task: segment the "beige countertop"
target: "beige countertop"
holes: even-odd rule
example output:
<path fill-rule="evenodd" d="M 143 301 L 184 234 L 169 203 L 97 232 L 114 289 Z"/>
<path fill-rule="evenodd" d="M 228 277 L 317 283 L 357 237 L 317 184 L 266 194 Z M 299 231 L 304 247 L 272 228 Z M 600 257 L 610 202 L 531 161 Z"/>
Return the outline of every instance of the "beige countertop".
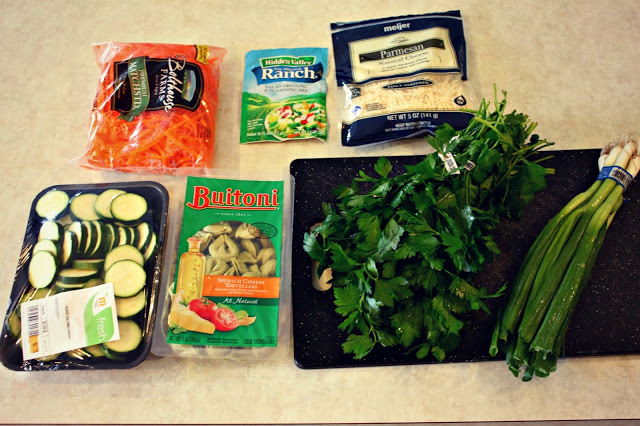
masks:
<path fill-rule="evenodd" d="M 0 263 L 0 310 L 5 313 L 32 199 L 41 190 L 54 184 L 108 181 L 109 174 L 80 169 L 68 162 L 83 153 L 87 143 L 88 117 L 99 76 L 90 44 L 103 41 L 165 42 L 214 45 L 228 48 L 222 71 L 214 166 L 223 169 L 285 171 L 296 158 L 422 154 L 428 151 L 423 140 L 414 139 L 360 148 L 341 147 L 337 123 L 332 120 L 334 80 L 332 59 L 328 76 L 330 134 L 329 141 L 239 145 L 239 122 L 244 56 L 247 50 L 277 47 L 318 46 L 331 48 L 329 23 L 461 9 L 468 49 L 469 82 L 479 98 L 492 96 L 494 83 L 509 93 L 510 107 L 527 113 L 539 125 L 537 132 L 561 149 L 598 148 L 625 132 L 640 130 L 639 33 L 640 4 L 635 0 L 554 2 L 524 1 L 353 1 L 301 3 L 246 1 L 172 1 L 120 2 L 29 1 L 0 3 L 0 146 L 4 152 L 0 156 L 0 242 L 4 248 Z M 285 357 L 267 362 L 241 362 L 157 357 L 152 355 L 136 368 L 125 370 L 22 373 L 0 368 L 0 423 L 252 423 L 407 422 L 566 419 L 640 419 L 640 359 L 639 355 L 590 357 L 560 361 L 559 370 L 547 379 L 524 383 L 513 378 L 502 361 L 454 364 L 314 370 L 296 368 L 291 350 Z"/>

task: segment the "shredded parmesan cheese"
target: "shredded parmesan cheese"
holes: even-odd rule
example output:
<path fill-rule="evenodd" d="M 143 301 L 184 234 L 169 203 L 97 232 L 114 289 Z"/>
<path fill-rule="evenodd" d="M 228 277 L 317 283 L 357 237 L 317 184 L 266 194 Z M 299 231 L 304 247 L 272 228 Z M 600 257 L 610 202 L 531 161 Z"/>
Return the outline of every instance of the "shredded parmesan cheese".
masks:
<path fill-rule="evenodd" d="M 433 114 L 446 111 L 458 111 L 470 101 L 470 95 L 467 82 L 462 81 L 460 74 L 436 74 L 425 73 L 408 77 L 379 80 L 360 85 L 352 84 L 343 84 L 343 91 L 345 99 L 342 117 L 343 122 L 349 124 L 356 120 L 387 114 L 429 112 Z"/>
<path fill-rule="evenodd" d="M 343 145 L 356 146 L 418 136 L 434 131 L 440 124 L 447 123 L 456 129 L 465 128 L 473 114 L 460 110 L 467 107 L 471 99 L 470 91 L 466 82 L 466 47 L 459 10 L 441 13 L 404 16 L 349 23 L 331 23 L 336 69 L 336 80 L 344 100 L 341 112 Z"/>

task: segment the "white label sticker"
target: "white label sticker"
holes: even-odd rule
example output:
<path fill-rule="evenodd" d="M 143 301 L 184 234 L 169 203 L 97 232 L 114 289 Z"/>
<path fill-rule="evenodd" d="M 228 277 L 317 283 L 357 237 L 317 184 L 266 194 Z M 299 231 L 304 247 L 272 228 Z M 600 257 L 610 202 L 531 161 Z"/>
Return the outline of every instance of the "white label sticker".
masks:
<path fill-rule="evenodd" d="M 94 287 L 60 293 L 47 298 L 26 302 L 21 305 L 22 330 L 23 342 L 22 347 L 24 360 L 29 360 L 119 339 L 119 333 L 113 288 L 112 282 Z"/>

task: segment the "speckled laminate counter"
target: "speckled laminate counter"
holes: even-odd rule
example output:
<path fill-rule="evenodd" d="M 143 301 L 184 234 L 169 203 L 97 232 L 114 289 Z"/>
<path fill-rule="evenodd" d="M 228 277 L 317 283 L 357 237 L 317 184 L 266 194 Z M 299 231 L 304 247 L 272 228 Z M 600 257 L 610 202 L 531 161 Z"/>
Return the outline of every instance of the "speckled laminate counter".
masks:
<path fill-rule="evenodd" d="M 91 43 L 105 41 L 145 41 L 210 44 L 228 48 L 222 73 L 214 165 L 220 169 L 287 171 L 291 161 L 298 158 L 422 154 L 427 148 L 422 140 L 408 140 L 359 148 L 341 147 L 335 117 L 336 101 L 329 94 L 329 141 L 238 145 L 243 64 L 246 50 L 276 47 L 331 46 L 329 22 L 461 9 L 468 47 L 469 81 L 479 97 L 493 97 L 493 83 L 509 93 L 510 106 L 526 113 L 539 123 L 537 132 L 555 142 L 558 149 L 597 148 L 624 132 L 640 130 L 639 34 L 637 28 L 640 6 L 636 1 L 603 2 L 594 0 L 569 2 L 505 1 L 355 1 L 303 3 L 198 1 L 174 2 L 164 0 L 125 2 L 3 2 L 0 6 L 0 146 L 4 150 L 0 158 L 0 238 L 4 254 L 0 260 L 0 308 L 4 315 L 32 198 L 42 189 L 53 184 L 107 181 L 109 174 L 80 169 L 68 162 L 83 153 L 87 142 L 88 117 L 98 78 Z M 627 419 L 640 417 L 640 356 L 625 356 L 580 358 L 561 361 L 559 371 L 547 379 L 524 383 L 514 379 L 502 362 L 315 370 L 297 369 L 291 351 L 285 358 L 259 363 L 150 357 L 132 370 L 17 373 L 0 367 L 0 423 L 247 423 L 416 422 L 564 419 Z M 329 88 L 335 84 L 330 60 Z"/>

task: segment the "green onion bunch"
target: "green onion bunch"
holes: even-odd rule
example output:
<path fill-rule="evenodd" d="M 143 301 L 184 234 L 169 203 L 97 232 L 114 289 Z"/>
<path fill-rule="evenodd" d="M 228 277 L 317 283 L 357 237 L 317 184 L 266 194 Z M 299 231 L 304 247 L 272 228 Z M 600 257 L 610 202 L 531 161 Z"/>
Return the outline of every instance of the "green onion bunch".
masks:
<path fill-rule="evenodd" d="M 623 200 L 623 192 L 630 181 L 634 179 L 640 168 L 640 158 L 637 138 L 627 135 L 603 147 L 598 163 L 600 174 L 597 180 L 584 192 L 577 195 L 547 223 L 530 248 L 512 286 L 508 302 L 498 316 L 491 342 L 490 353 L 493 357 L 501 350 L 505 353 L 508 367 L 517 378 L 523 369 L 523 381 L 531 380 L 533 376 L 546 377 L 556 369 L 558 359 L 562 354 L 565 337 L 572 315 L 604 241 L 607 229 Z"/>

